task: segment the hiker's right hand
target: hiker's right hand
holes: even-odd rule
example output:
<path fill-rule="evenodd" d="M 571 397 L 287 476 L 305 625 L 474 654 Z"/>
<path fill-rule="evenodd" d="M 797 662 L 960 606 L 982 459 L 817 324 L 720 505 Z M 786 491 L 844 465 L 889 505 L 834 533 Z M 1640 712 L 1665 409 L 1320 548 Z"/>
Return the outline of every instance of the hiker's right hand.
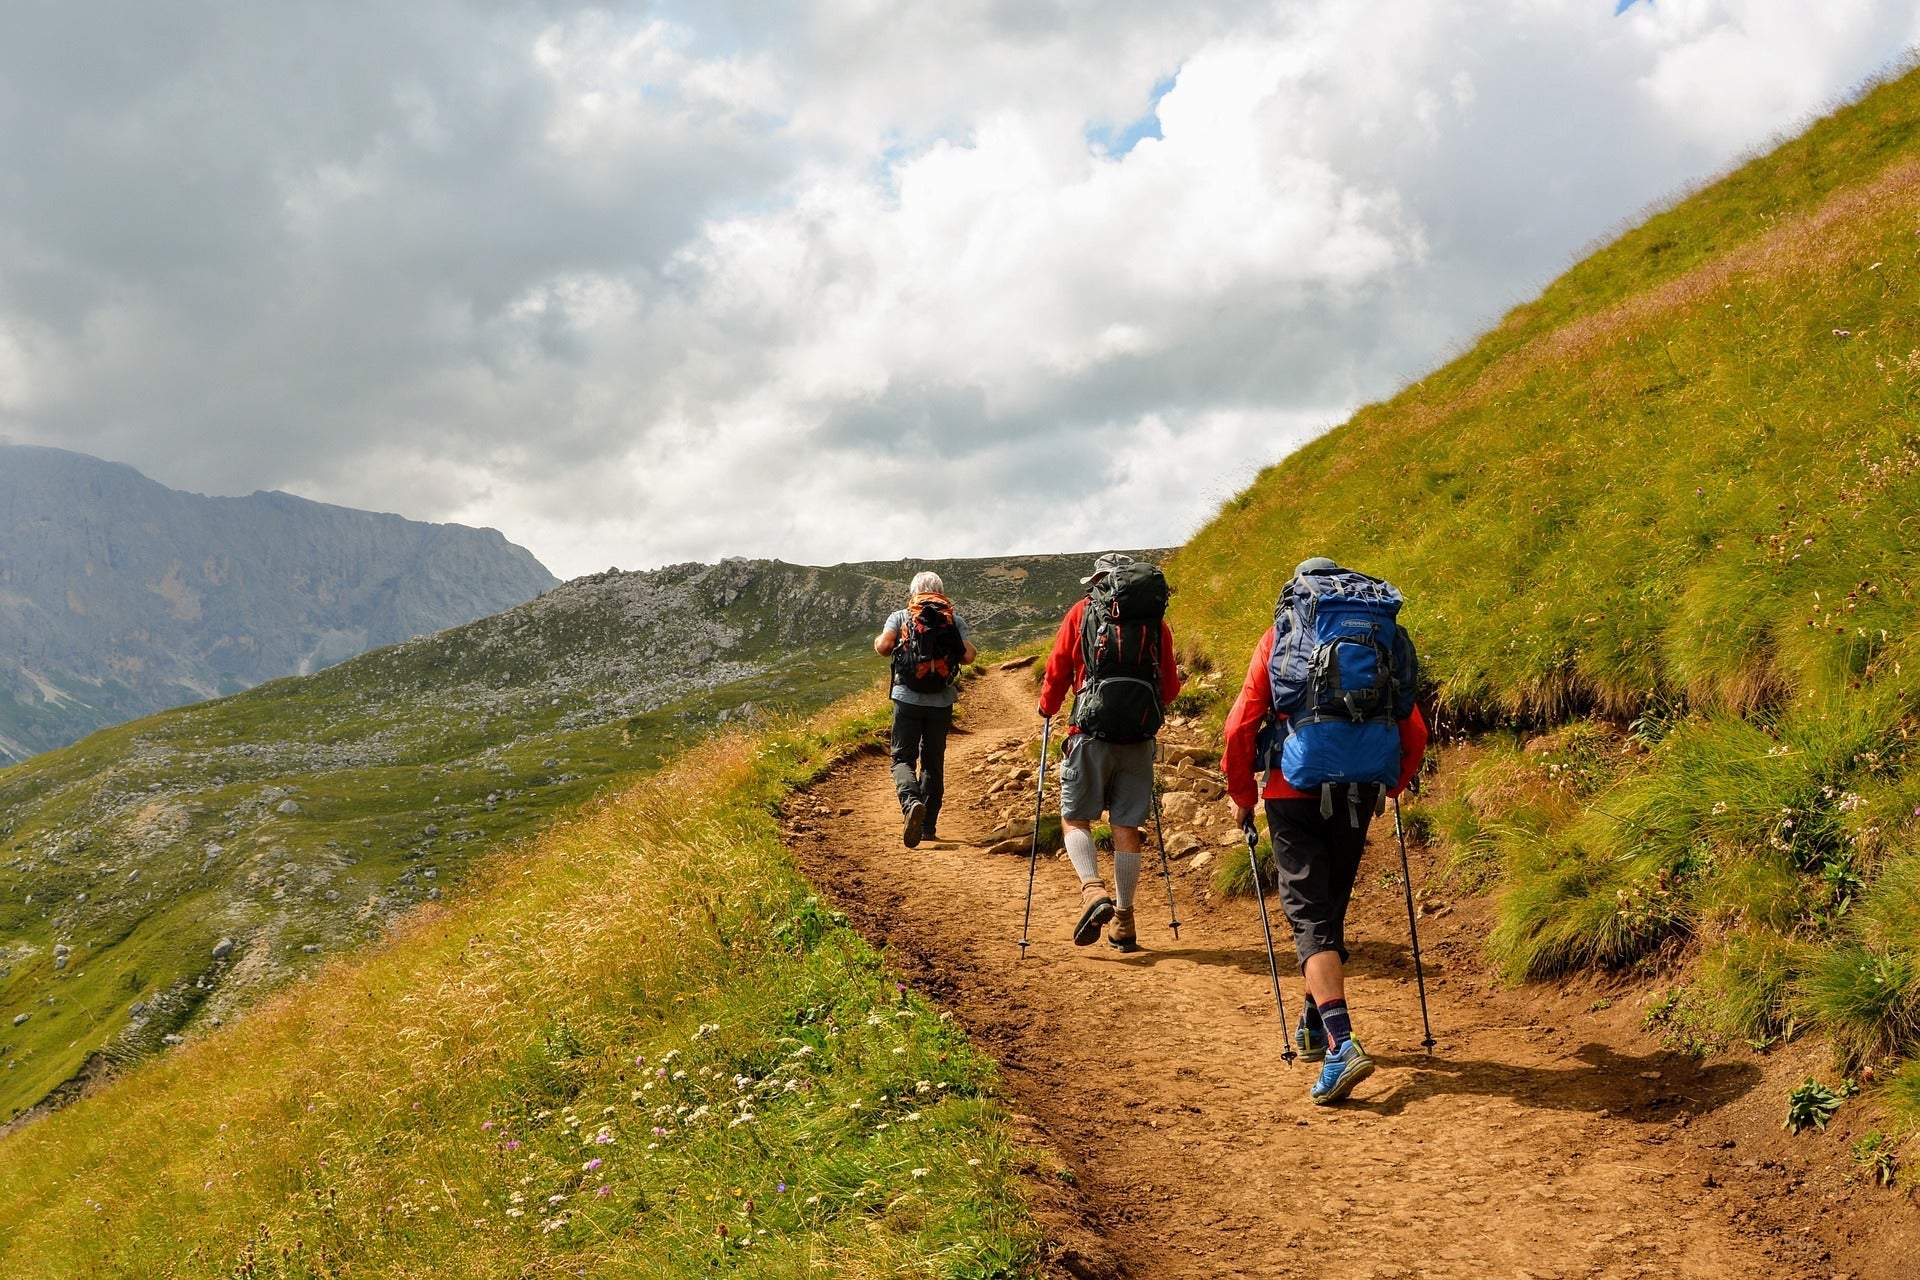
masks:
<path fill-rule="evenodd" d="M 1244 828 L 1253 821 L 1253 809 L 1240 804 L 1236 801 L 1230 801 L 1230 807 L 1237 827 Z"/>

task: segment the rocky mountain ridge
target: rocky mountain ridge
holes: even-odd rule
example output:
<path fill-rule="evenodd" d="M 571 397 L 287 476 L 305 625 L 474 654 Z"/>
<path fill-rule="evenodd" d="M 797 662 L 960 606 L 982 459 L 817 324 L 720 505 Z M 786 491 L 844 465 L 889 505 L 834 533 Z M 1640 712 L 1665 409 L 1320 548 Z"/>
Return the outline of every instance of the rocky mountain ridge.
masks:
<path fill-rule="evenodd" d="M 245 689 L 268 679 L 312 672 L 359 653 L 486 616 L 534 597 L 558 582 L 532 555 L 494 530 L 426 523 L 264 491 L 240 498 L 209 497 L 170 489 L 126 466 L 56 449 L 0 443 L 0 761 L 17 760 L 76 740 L 94 730 L 165 708 Z"/>

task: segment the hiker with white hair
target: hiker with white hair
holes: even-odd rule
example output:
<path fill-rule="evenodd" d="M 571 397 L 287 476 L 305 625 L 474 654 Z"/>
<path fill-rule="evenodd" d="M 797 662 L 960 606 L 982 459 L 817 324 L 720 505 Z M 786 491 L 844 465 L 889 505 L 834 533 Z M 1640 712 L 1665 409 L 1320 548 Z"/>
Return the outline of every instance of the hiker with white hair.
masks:
<path fill-rule="evenodd" d="M 944 796 L 944 755 L 958 691 L 956 682 L 962 667 L 976 659 L 976 650 L 937 573 L 922 570 L 911 581 L 907 606 L 890 614 L 874 643 L 875 652 L 892 659 L 892 773 L 903 815 L 903 842 L 909 849 L 937 836 L 937 823 Z"/>

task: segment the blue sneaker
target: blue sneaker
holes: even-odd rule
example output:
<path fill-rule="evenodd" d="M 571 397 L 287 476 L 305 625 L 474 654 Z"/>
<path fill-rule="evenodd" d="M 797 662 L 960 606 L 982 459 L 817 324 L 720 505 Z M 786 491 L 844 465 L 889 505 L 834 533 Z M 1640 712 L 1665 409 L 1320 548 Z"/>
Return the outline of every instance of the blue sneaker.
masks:
<path fill-rule="evenodd" d="M 1320 1106 L 1345 1100 L 1355 1086 L 1372 1074 L 1374 1065 L 1356 1038 L 1349 1038 L 1339 1049 L 1326 1055 L 1320 1077 L 1310 1090 L 1312 1101 Z"/>
<path fill-rule="evenodd" d="M 1303 1022 L 1293 1030 L 1294 1046 L 1300 1059 L 1309 1063 L 1322 1061 L 1327 1055 L 1327 1038 L 1324 1029 L 1319 1027 L 1310 1027 Z"/>

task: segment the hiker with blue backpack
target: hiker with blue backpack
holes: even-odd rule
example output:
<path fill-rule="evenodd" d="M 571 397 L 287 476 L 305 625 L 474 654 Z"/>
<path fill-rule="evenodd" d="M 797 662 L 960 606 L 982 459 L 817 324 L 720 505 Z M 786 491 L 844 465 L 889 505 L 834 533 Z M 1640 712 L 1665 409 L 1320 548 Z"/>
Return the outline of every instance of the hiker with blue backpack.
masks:
<path fill-rule="evenodd" d="M 1280 594 L 1274 623 L 1255 648 L 1244 684 L 1227 720 L 1222 765 L 1234 818 L 1251 835 L 1258 771 L 1265 771 L 1264 801 L 1282 905 L 1292 931 L 1307 990 L 1304 1013 L 1291 1035 L 1302 1058 L 1323 1063 L 1309 1096 L 1319 1105 L 1341 1101 L 1375 1069 L 1352 1030 L 1343 978 L 1347 949 L 1345 923 L 1371 819 L 1417 775 L 1429 734 L 1416 702 L 1417 661 L 1409 635 L 1397 622 L 1402 597 L 1392 585 L 1317 556 L 1301 563 Z"/>
<path fill-rule="evenodd" d="M 1138 949 L 1133 904 L 1141 866 L 1142 831 L 1153 804 L 1156 738 L 1168 705 L 1181 690 L 1172 634 L 1164 618 L 1170 589 L 1158 568 L 1119 552 L 1097 558 L 1092 573 L 1081 581 L 1089 592 L 1063 617 L 1043 673 L 1038 710 L 1049 726 L 1071 690 L 1075 702 L 1065 738 L 1060 775 L 1061 811 L 1066 850 L 1081 885 L 1081 913 L 1072 934 L 1075 945 L 1091 945 L 1110 921 L 1109 944 L 1125 953 Z M 1113 839 L 1114 894 L 1110 897 L 1101 878 L 1091 825 L 1105 813 Z"/>
<path fill-rule="evenodd" d="M 925 839 L 937 839 L 937 822 L 944 796 L 944 755 L 958 693 L 957 682 L 961 669 L 977 657 L 966 623 L 958 615 L 938 573 L 923 570 L 912 579 L 907 606 L 891 613 L 873 644 L 876 652 L 891 659 L 893 714 L 890 741 L 893 779 L 903 816 L 903 845 L 915 848 Z"/>

